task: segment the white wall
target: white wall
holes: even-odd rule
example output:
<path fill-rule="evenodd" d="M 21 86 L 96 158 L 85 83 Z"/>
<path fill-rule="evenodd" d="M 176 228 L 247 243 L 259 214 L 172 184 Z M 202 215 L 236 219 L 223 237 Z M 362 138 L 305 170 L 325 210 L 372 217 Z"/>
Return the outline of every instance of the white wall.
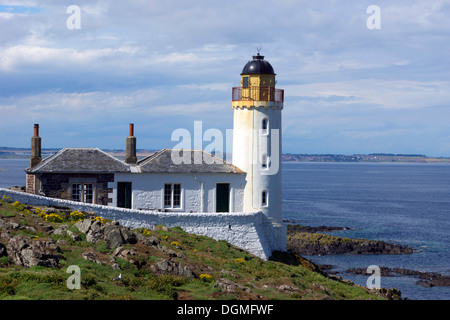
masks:
<path fill-rule="evenodd" d="M 146 210 L 126 209 L 71 201 L 46 197 L 0 188 L 0 199 L 5 195 L 15 201 L 31 205 L 56 205 L 69 207 L 73 210 L 94 211 L 101 217 L 120 221 L 121 225 L 132 228 L 149 227 L 159 224 L 169 227 L 179 226 L 187 232 L 211 237 L 216 240 L 224 240 L 249 252 L 267 261 L 273 250 L 286 251 L 286 224 L 272 224 L 262 212 L 238 213 L 200 213 L 178 212 L 158 212 Z"/>
<path fill-rule="evenodd" d="M 282 138 L 282 115 L 283 103 L 270 101 L 249 101 L 249 105 L 234 106 L 233 156 L 232 163 L 247 172 L 245 192 L 244 211 L 261 211 L 267 216 L 275 221 L 282 222 L 282 209 L 281 194 L 282 190 L 281 159 L 282 148 L 281 144 Z M 270 158 L 271 164 L 267 169 L 262 169 L 262 154 L 266 154 Z M 261 201 L 262 191 L 266 191 L 268 195 L 268 206 L 262 206 Z M 263 134 L 261 128 L 263 118 L 268 120 L 268 130 L 269 134 Z"/>
<path fill-rule="evenodd" d="M 189 212 L 215 212 L 216 206 L 216 183 L 230 183 L 230 212 L 242 212 L 243 208 L 244 196 L 243 192 L 245 185 L 245 174 L 167 174 L 125 173 L 127 174 L 115 174 L 114 181 L 108 187 L 112 188 L 113 192 L 108 196 L 114 200 L 110 205 L 117 206 L 117 182 L 132 182 L 132 209 L 149 209 L 151 210 L 164 209 L 164 204 L 163 200 L 165 183 L 180 183 L 182 191 L 181 198 L 181 208 L 170 209 L 170 211 Z"/>

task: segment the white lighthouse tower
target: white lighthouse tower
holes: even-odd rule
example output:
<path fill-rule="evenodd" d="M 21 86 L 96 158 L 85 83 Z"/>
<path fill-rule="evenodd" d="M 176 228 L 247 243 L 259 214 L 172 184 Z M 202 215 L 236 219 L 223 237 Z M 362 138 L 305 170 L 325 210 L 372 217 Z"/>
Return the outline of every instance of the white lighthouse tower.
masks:
<path fill-rule="evenodd" d="M 282 228 L 282 203 L 281 144 L 282 113 L 284 97 L 284 90 L 275 88 L 276 81 L 273 67 L 259 53 L 244 66 L 241 75 L 240 87 L 233 87 L 232 92 L 232 105 L 234 112 L 232 163 L 247 173 L 244 194 L 244 212 L 262 211 L 267 217 L 274 227 Z"/>

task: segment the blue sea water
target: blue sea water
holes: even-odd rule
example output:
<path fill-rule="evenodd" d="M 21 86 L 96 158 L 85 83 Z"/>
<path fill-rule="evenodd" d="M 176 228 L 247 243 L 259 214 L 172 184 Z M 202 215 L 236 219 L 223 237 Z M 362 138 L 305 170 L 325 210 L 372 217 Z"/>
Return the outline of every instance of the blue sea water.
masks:
<path fill-rule="evenodd" d="M 301 163 L 285 162 L 282 167 L 283 173 L 283 215 L 285 219 L 304 225 L 315 226 L 319 225 L 349 227 L 350 230 L 337 231 L 329 234 L 346 237 L 380 240 L 409 246 L 417 250 L 413 254 L 391 255 L 343 255 L 309 256 L 304 257 L 320 264 L 331 264 L 341 277 L 365 286 L 368 277 L 344 273 L 347 268 L 366 268 L 371 265 L 375 265 L 393 268 L 398 267 L 426 272 L 435 272 L 450 275 L 450 164 L 360 163 Z M 414 277 L 398 276 L 394 277 L 381 277 L 381 287 L 401 289 L 402 296 L 414 300 L 450 300 L 450 287 L 423 287 L 416 284 L 419 279 Z M 21 186 L 25 184 L 25 169 L 29 164 L 29 160 L 10 160 L 0 159 L 0 187 Z"/>
<path fill-rule="evenodd" d="M 426 272 L 433 272 L 450 275 L 450 164 L 364 163 L 283 163 L 283 214 L 285 219 L 292 220 L 299 224 L 313 226 L 321 225 L 347 227 L 352 229 L 327 233 L 338 236 L 378 240 L 410 246 L 417 251 L 412 254 L 392 255 L 346 255 L 304 256 L 314 262 L 321 264 L 332 264 L 341 277 L 365 286 L 368 277 L 346 274 L 345 270 L 349 268 L 366 268 L 371 265 L 383 266 L 392 268 L 399 267 Z M 403 276 L 404 277 L 381 277 L 381 287 L 400 289 L 404 298 L 425 300 L 450 300 L 450 287 L 423 287 L 416 284 L 419 278 Z"/>

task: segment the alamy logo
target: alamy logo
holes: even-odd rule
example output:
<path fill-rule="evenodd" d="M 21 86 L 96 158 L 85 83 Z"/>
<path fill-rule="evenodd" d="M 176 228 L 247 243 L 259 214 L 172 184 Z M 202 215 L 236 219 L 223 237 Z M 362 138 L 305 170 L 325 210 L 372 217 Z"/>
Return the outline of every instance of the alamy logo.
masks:
<path fill-rule="evenodd" d="M 81 272 L 80 268 L 76 265 L 70 265 L 67 269 L 66 273 L 73 274 L 67 279 L 66 284 L 68 289 L 71 290 L 75 289 L 79 289 L 81 288 L 80 283 L 81 285 Z"/>
<path fill-rule="evenodd" d="M 366 24 L 367 28 L 371 30 L 376 29 L 381 29 L 381 10 L 379 6 L 375 5 L 370 5 L 367 9 L 367 14 L 371 14 L 368 18 L 366 22 Z"/>
<path fill-rule="evenodd" d="M 371 265 L 366 269 L 367 274 L 372 274 L 369 277 L 366 282 L 367 288 L 372 289 L 380 289 L 381 287 L 381 272 L 380 267 L 375 265 Z"/>
<path fill-rule="evenodd" d="M 71 15 L 66 19 L 66 27 L 70 30 L 77 29 L 81 29 L 81 10 L 79 6 L 75 5 L 71 5 L 67 8 L 66 13 Z"/>

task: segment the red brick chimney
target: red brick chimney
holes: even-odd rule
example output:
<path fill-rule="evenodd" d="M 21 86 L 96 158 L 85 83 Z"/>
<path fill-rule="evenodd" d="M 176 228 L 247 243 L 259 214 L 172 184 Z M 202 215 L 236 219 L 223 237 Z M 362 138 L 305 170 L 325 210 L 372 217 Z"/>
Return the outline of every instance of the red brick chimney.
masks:
<path fill-rule="evenodd" d="M 126 151 L 125 162 L 128 164 L 136 164 L 137 162 L 136 149 L 136 138 L 134 135 L 134 124 L 130 123 L 129 128 L 129 137 L 127 137 L 126 142 Z"/>
<path fill-rule="evenodd" d="M 41 162 L 42 158 L 41 157 L 41 139 L 39 136 L 39 124 L 34 124 L 34 135 L 31 139 L 31 153 L 30 164 L 30 168 L 32 168 Z"/>

